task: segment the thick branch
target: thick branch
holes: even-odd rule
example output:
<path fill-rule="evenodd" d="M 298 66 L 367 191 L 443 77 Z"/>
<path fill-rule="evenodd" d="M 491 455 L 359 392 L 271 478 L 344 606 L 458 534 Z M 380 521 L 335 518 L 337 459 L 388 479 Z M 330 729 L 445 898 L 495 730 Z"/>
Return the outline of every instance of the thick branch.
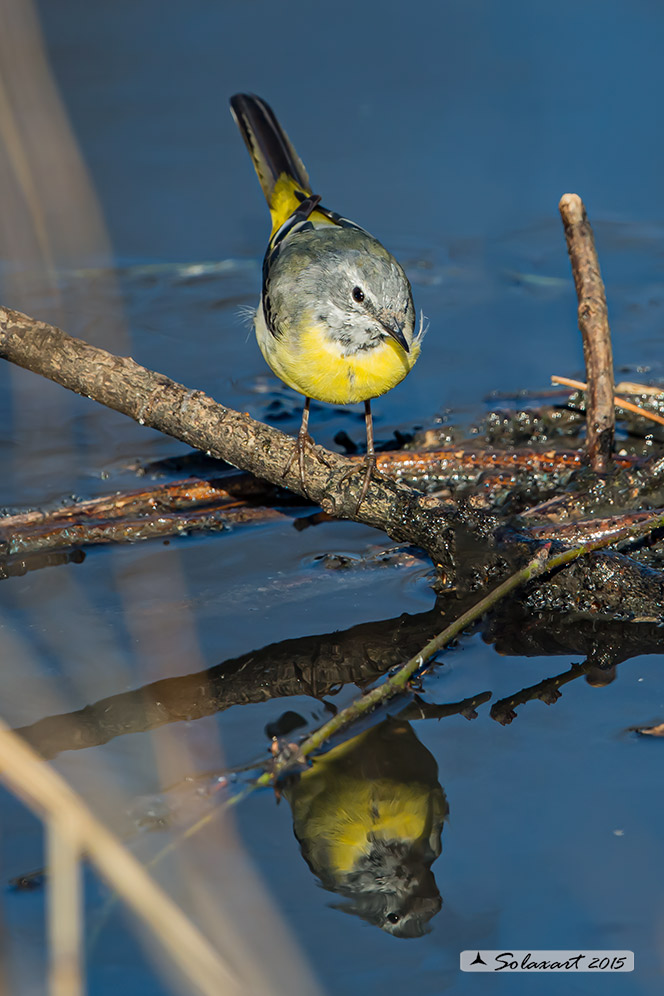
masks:
<path fill-rule="evenodd" d="M 54 327 L 8 309 L 0 308 L 0 356 L 160 431 L 272 483 L 303 494 L 293 438 L 215 402 L 201 391 L 191 390 L 158 373 L 146 369 L 130 358 L 118 357 L 75 338 Z M 451 570 L 451 525 L 463 525 L 453 509 L 380 475 L 373 479 L 361 507 L 357 508 L 361 475 L 347 475 L 354 463 L 317 445 L 314 458 L 306 460 L 306 495 L 336 517 L 350 518 L 385 531 L 393 540 L 413 542 L 425 549 L 435 562 Z"/>
<path fill-rule="evenodd" d="M 191 391 L 164 376 L 68 336 L 64 332 L 11 311 L 0 309 L 0 355 L 104 404 L 273 483 L 303 493 L 295 460 L 293 470 L 285 472 L 296 443 L 293 439 L 242 414 L 220 406 L 201 392 Z M 503 534 L 501 550 L 493 546 L 498 520 L 466 503 L 423 495 L 380 475 L 373 482 L 359 511 L 357 507 L 359 481 L 354 488 L 347 479 L 354 462 L 317 447 L 318 456 L 308 459 L 306 489 L 310 497 L 331 512 L 381 529 L 396 540 L 410 542 L 427 551 L 448 581 L 454 576 L 458 585 L 475 588 L 532 556 L 532 538 Z M 563 587 L 592 589 L 600 603 L 606 592 L 606 557 L 595 562 L 590 556 L 579 571 L 566 571 Z M 624 562 L 619 569 L 624 600 L 627 573 L 639 572 L 634 589 L 647 599 L 661 598 L 662 584 L 656 571 L 644 577 L 644 569 Z M 549 609 L 564 596 L 553 582 L 544 586 Z M 135 523 L 136 535 L 145 535 L 144 523 Z M 201 517 L 209 525 L 210 508 Z M 109 523 L 100 526 L 104 535 Z M 611 598 L 606 610 L 613 610 Z"/>
<path fill-rule="evenodd" d="M 575 194 L 564 194 L 559 203 L 574 279 L 578 301 L 578 321 L 583 340 L 586 376 L 589 387 L 586 397 L 588 450 L 592 468 L 597 472 L 606 471 L 613 447 L 615 415 L 614 410 L 614 385 L 612 352 L 605 292 L 594 243 L 593 233 L 581 198 Z"/>
<path fill-rule="evenodd" d="M 16 559 L 72 548 L 111 543 L 126 543 L 206 530 L 221 530 L 239 525 L 258 524 L 282 518 L 289 503 L 299 504 L 299 499 L 248 474 L 234 474 L 223 477 L 193 478 L 157 484 L 137 491 L 106 495 L 46 510 L 30 510 L 0 517 L 0 578 L 10 575 Z M 493 508 L 504 492 L 526 487 L 531 500 L 540 487 L 546 494 L 564 483 L 573 469 L 582 467 L 582 456 L 578 451 L 490 450 L 448 447 L 432 451 L 397 451 L 378 454 L 378 470 L 397 480 L 402 476 L 415 483 L 422 478 L 443 485 L 455 498 L 472 488 L 473 507 Z M 635 458 L 618 457 L 615 464 L 635 467 Z M 328 517 L 325 513 L 317 513 L 313 518 Z M 300 528 L 307 521 L 299 518 Z"/>

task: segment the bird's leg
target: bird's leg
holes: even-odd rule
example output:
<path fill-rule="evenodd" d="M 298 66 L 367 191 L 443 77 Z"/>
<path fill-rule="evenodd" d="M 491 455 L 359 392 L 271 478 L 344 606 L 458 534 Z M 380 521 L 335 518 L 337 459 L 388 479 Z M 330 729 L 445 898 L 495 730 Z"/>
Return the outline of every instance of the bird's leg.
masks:
<path fill-rule="evenodd" d="M 285 478 L 289 472 L 297 455 L 300 475 L 300 481 L 304 494 L 308 497 L 305 484 L 304 461 L 305 450 L 307 443 L 314 445 L 314 441 L 308 431 L 308 426 L 310 402 L 310 398 L 305 397 L 305 402 L 303 410 L 301 425 L 297 437 L 297 448 L 290 458 L 282 475 Z"/>
<path fill-rule="evenodd" d="M 365 466 L 366 470 L 362 488 L 356 511 L 358 511 L 367 493 L 372 475 L 376 468 L 376 457 L 374 448 L 373 425 L 370 400 L 365 400 L 365 416 L 367 447 Z"/>
<path fill-rule="evenodd" d="M 305 448 L 308 442 L 313 446 L 315 442 L 308 431 L 308 427 L 310 404 L 310 398 L 306 397 L 303 412 L 301 424 L 297 439 L 298 462 L 299 466 L 301 484 L 306 493 L 304 474 L 304 462 Z"/>
<path fill-rule="evenodd" d="M 365 421 L 366 427 L 367 449 L 366 456 L 362 466 L 366 468 L 359 500 L 356 507 L 355 513 L 356 515 L 368 491 L 371 479 L 376 470 L 376 457 L 374 448 L 373 425 L 370 401 L 368 400 L 364 402 L 365 406 Z M 343 482 L 352 476 L 357 473 L 357 467 L 353 466 L 343 474 L 340 480 Z"/>

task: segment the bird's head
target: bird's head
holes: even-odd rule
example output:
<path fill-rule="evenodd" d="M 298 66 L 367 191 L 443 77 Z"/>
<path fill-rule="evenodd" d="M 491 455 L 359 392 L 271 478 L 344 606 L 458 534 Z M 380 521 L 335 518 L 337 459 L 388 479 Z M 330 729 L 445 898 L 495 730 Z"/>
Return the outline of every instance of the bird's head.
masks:
<path fill-rule="evenodd" d="M 371 349 L 391 339 L 406 356 L 411 350 L 415 336 L 416 318 L 410 284 L 401 266 L 380 243 L 361 229 L 328 226 L 301 233 L 287 241 L 274 264 L 279 271 L 279 285 L 283 293 L 288 287 L 288 307 L 292 310 L 295 306 L 305 318 L 307 324 L 321 329 L 348 354 Z"/>

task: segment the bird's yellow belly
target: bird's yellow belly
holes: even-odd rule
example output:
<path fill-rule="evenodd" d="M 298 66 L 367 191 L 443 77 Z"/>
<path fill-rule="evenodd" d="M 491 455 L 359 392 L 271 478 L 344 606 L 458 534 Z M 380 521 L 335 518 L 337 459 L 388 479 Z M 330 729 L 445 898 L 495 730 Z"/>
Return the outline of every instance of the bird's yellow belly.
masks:
<path fill-rule="evenodd" d="M 419 346 L 414 346 L 408 354 L 393 339 L 386 339 L 372 349 L 358 350 L 350 355 L 343 355 L 341 348 L 317 326 L 312 326 L 295 338 L 286 334 L 275 340 L 269 333 L 265 336 L 257 335 L 258 341 L 266 360 L 273 370 L 286 384 L 309 398 L 334 404 L 346 404 L 360 402 L 380 396 L 401 382 L 415 363 L 419 353 Z"/>
<path fill-rule="evenodd" d="M 358 808 L 345 809 L 342 804 L 337 811 L 326 834 L 321 836 L 329 849 L 330 865 L 339 872 L 350 873 L 360 862 L 364 854 L 369 852 L 374 840 L 393 841 L 411 845 L 426 838 L 429 832 L 428 794 L 419 785 L 412 788 L 398 785 L 399 795 L 397 799 L 385 794 L 385 788 L 394 794 L 395 786 L 390 782 L 358 785 L 358 793 L 354 800 Z"/>

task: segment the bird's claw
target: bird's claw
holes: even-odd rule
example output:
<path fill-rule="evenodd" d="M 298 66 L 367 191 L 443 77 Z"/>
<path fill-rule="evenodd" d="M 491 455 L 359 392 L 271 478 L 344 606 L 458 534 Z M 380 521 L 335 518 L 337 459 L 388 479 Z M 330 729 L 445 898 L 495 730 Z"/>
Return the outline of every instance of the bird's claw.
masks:
<path fill-rule="evenodd" d="M 308 432 L 301 429 L 298 433 L 296 441 L 296 448 L 291 455 L 283 472 L 282 478 L 286 478 L 290 471 L 297 457 L 298 463 L 299 475 L 302 491 L 305 497 L 310 498 L 306 487 L 305 474 L 305 457 L 306 449 L 310 448 L 314 457 L 326 467 L 330 466 L 329 462 L 315 448 L 316 444 L 313 438 Z"/>
<path fill-rule="evenodd" d="M 366 456 L 362 464 L 358 467 L 354 466 L 345 471 L 340 480 L 341 485 L 364 468 L 365 472 L 359 499 L 356 506 L 354 515 L 357 515 L 368 491 L 372 477 L 377 471 L 376 457 L 374 453 Z"/>

